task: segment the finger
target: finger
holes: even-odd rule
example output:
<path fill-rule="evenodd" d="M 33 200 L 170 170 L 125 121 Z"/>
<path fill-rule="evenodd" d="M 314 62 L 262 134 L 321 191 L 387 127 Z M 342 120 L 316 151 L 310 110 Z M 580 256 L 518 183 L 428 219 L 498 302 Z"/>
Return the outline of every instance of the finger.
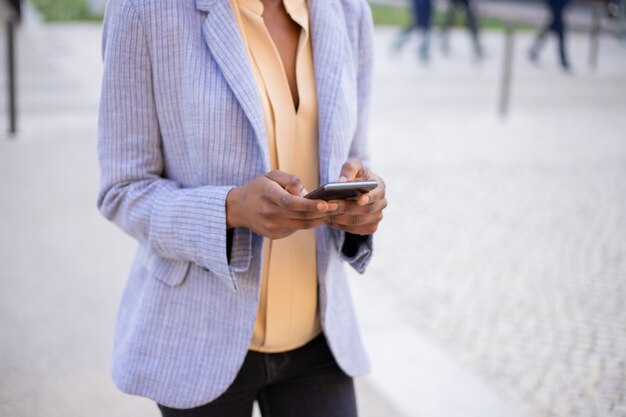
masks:
<path fill-rule="evenodd" d="M 329 203 L 323 200 L 313 200 L 309 198 L 306 198 L 291 194 L 279 187 L 276 187 L 277 189 L 268 190 L 266 195 L 271 202 L 282 209 L 289 211 L 323 213 L 327 212 L 329 209 Z M 336 205 L 330 207 L 336 209 Z"/>
<path fill-rule="evenodd" d="M 283 220 L 299 220 L 303 221 L 321 219 L 325 221 L 332 212 L 315 210 L 316 211 L 300 211 L 288 209 L 285 208 L 270 202 L 264 211 L 264 217 L 272 219 Z"/>
<path fill-rule="evenodd" d="M 313 229 L 323 225 L 327 224 L 326 218 L 317 218 L 319 219 L 299 220 L 290 220 L 285 223 L 285 226 L 290 229 L 297 230 Z"/>
<path fill-rule="evenodd" d="M 274 201 L 280 207 L 288 211 L 303 212 L 326 213 L 329 209 L 329 203 L 323 200 L 313 200 L 289 194 L 284 194 Z"/>
<path fill-rule="evenodd" d="M 382 220 L 383 216 L 382 212 L 378 212 L 374 213 L 361 215 L 346 215 L 348 214 L 341 215 L 329 216 L 326 223 L 330 224 L 355 227 L 358 226 L 364 226 L 378 224 Z"/>
<path fill-rule="evenodd" d="M 361 161 L 357 159 L 350 159 L 344 163 L 341 169 L 339 178 L 339 182 L 353 181 L 358 178 L 362 177 L 362 173 L 364 172 L 363 166 Z"/>
<path fill-rule="evenodd" d="M 273 181 L 277 183 L 284 189 L 288 192 L 293 195 L 300 196 L 304 195 L 303 193 L 304 187 L 299 177 L 282 171 L 277 170 L 273 170 L 265 174 L 265 178 L 266 177 Z"/>
<path fill-rule="evenodd" d="M 272 239 L 279 239 L 286 237 L 299 230 L 312 229 L 328 223 L 324 219 L 302 220 L 288 220 L 284 219 L 280 221 L 273 221 L 267 222 L 263 235 Z"/>
<path fill-rule="evenodd" d="M 360 225 L 356 226 L 331 223 L 328 226 L 335 229 L 354 234 L 364 236 L 374 234 L 378 228 L 378 224 Z"/>
<path fill-rule="evenodd" d="M 369 192 L 367 193 L 365 193 L 361 194 L 357 200 L 357 204 L 360 206 L 364 206 L 370 203 L 371 201 L 371 197 Z"/>
<path fill-rule="evenodd" d="M 273 204 L 284 209 L 307 212 L 326 212 L 328 209 L 328 202 L 321 200 L 316 200 L 306 199 L 300 196 L 302 188 L 299 177 L 279 171 L 272 171 L 264 175 L 269 180 L 265 187 L 264 192 L 265 197 Z M 291 190 L 300 190 L 299 192 L 293 193 L 283 187 L 295 187 Z"/>
<path fill-rule="evenodd" d="M 368 172 L 368 179 L 372 179 L 377 181 L 378 185 L 376 188 L 366 193 L 361 194 L 357 200 L 357 205 L 364 206 L 371 203 L 382 200 L 385 196 L 386 190 L 386 185 L 384 181 L 379 177 L 371 172 Z"/>
<path fill-rule="evenodd" d="M 265 211 L 268 216 L 280 218 L 284 218 L 305 219 L 323 217 L 327 215 L 329 205 L 326 201 L 320 200 L 315 200 L 307 199 L 290 194 L 281 189 L 271 193 L 266 193 L 266 198 L 269 204 Z"/>
<path fill-rule="evenodd" d="M 371 201 L 370 203 L 362 205 L 356 201 L 350 200 L 333 200 L 329 201 L 329 206 L 337 204 L 337 210 L 333 211 L 339 214 L 352 214 L 356 215 L 363 214 L 369 214 L 384 210 L 387 205 L 387 200 L 383 197 L 383 198 L 375 201 Z"/>
<path fill-rule="evenodd" d="M 350 232 L 354 230 L 360 231 L 362 232 L 367 230 L 374 231 L 383 219 L 382 211 L 371 215 L 354 216 L 350 215 L 330 216 L 326 223 L 331 227 Z"/>

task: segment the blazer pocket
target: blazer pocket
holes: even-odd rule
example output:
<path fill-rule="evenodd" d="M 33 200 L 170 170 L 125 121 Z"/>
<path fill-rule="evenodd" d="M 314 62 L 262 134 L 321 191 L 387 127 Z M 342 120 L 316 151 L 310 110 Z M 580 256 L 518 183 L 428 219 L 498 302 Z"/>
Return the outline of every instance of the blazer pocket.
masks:
<path fill-rule="evenodd" d="M 151 254 L 149 258 L 147 268 L 151 276 L 152 276 L 163 283 L 170 286 L 176 286 L 181 285 L 184 281 L 190 266 L 191 262 L 163 258 L 153 254 Z"/>

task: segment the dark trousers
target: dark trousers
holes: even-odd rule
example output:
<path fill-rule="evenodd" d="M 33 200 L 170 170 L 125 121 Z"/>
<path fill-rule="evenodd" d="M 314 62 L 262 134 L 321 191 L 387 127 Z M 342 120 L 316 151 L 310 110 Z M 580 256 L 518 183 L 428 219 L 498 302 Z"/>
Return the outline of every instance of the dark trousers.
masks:
<path fill-rule="evenodd" d="M 465 9 L 466 17 L 466 24 L 471 34 L 474 38 L 478 38 L 478 22 L 471 3 L 470 0 L 449 0 L 449 6 L 444 18 L 443 25 L 443 30 L 448 30 L 452 25 L 454 19 L 455 7 L 460 4 Z"/>
<path fill-rule="evenodd" d="M 432 15 L 432 0 L 413 0 L 414 14 L 414 23 L 417 28 L 424 31 L 428 31 L 431 27 Z"/>
<path fill-rule="evenodd" d="M 393 48 L 399 51 L 408 40 L 413 30 L 420 32 L 421 40 L 419 50 L 420 58 L 424 61 L 428 61 L 429 51 L 429 42 L 432 17 L 432 0 L 413 0 L 413 18 L 410 25 L 402 30 L 398 38 L 395 42 Z"/>
<path fill-rule="evenodd" d="M 356 417 L 357 413 L 353 380 L 340 369 L 328 347 L 324 336 L 321 335 L 303 347 L 285 353 L 269 353 L 249 352 L 235 380 L 225 393 L 210 403 L 193 409 L 174 409 L 158 404 L 163 417 L 251 417 L 254 399 L 258 401 L 261 412 L 264 417 Z"/>
<path fill-rule="evenodd" d="M 408 35 L 412 31 L 417 29 L 423 32 L 427 32 L 431 29 L 432 15 L 432 0 L 412 0 L 412 19 L 410 24 L 402 30 L 402 35 Z"/>
<path fill-rule="evenodd" d="M 559 45 L 559 56 L 561 64 L 565 69 L 569 66 L 565 44 L 565 23 L 563 17 L 564 10 L 568 3 L 568 0 L 546 0 L 550 10 L 551 16 L 551 20 L 539 33 L 531 49 L 531 58 L 536 59 L 538 54 L 542 47 L 547 36 L 550 31 L 554 33 L 557 37 Z"/>
<path fill-rule="evenodd" d="M 465 9 L 466 17 L 466 25 L 470 33 L 473 45 L 475 57 L 481 58 L 483 54 L 479 38 L 479 26 L 477 18 L 472 5 L 471 0 L 449 0 L 448 5 L 448 9 L 444 17 L 442 24 L 442 48 L 444 52 L 447 52 L 449 48 L 448 41 L 448 33 L 454 21 L 456 7 L 461 5 Z"/>

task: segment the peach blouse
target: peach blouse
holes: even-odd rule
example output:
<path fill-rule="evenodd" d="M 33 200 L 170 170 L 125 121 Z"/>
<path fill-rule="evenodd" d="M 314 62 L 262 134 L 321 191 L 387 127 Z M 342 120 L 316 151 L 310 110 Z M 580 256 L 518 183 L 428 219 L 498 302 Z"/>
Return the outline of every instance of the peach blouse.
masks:
<path fill-rule="evenodd" d="M 318 154 L 317 101 L 309 26 L 309 16 L 305 0 L 283 0 L 288 14 L 301 28 L 296 61 L 296 75 L 299 99 L 299 104 L 296 110 L 280 55 L 263 21 L 263 3 L 259 0 L 230 0 L 242 35 L 247 48 L 258 90 L 264 117 L 271 168 L 294 174 L 300 177 L 306 189 L 310 191 L 316 188 L 319 182 Z M 250 349 L 265 352 L 280 352 L 298 348 L 316 337 L 321 331 L 318 307 L 315 230 L 301 230 L 281 240 L 265 239 L 263 268 L 260 301 Z"/>

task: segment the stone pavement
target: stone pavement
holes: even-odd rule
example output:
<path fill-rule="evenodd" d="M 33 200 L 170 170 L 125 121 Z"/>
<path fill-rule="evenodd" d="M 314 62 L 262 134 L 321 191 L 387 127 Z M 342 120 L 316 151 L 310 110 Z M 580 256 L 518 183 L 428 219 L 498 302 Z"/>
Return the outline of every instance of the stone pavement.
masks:
<path fill-rule="evenodd" d="M 446 60 L 437 55 L 428 67 L 419 65 L 410 49 L 391 57 L 387 49 L 394 34 L 390 29 L 376 31 L 377 59 L 372 127 L 372 162 L 388 183 L 390 206 L 377 237 L 377 254 L 366 276 L 353 278 L 355 302 L 375 367 L 371 376 L 358 381 L 362 417 L 463 416 L 626 416 L 626 297 L 623 277 L 626 273 L 626 142 L 626 50 L 611 39 L 602 39 L 599 71 L 593 74 L 585 69 L 587 37 L 570 38 L 575 75 L 562 75 L 549 44 L 538 68 L 522 60 L 530 35 L 519 36 L 510 119 L 498 120 L 496 110 L 502 40 L 499 33 L 486 33 L 487 60 L 481 65 L 471 64 L 466 34 L 456 31 L 451 39 L 453 54 Z M 158 416 L 151 402 L 119 394 L 107 375 L 115 310 L 134 244 L 99 215 L 94 208 L 98 176 L 95 151 L 95 131 L 99 77 L 99 25 L 30 26 L 20 37 L 20 135 L 0 140 L 0 416 Z M 0 118 L 0 131 L 6 131 L 5 119 Z"/>
<path fill-rule="evenodd" d="M 507 121 L 496 118 L 497 90 L 503 38 L 493 34 L 485 38 L 488 60 L 481 65 L 471 65 L 467 37 L 459 31 L 453 41 L 453 55 L 447 60 L 436 54 L 428 67 L 417 65 L 414 50 L 408 50 L 398 57 L 389 57 L 385 47 L 393 41 L 392 31 L 378 33 L 378 65 L 372 124 L 373 163 L 390 184 L 387 220 L 378 233 L 378 252 L 365 278 L 354 287 L 372 293 L 400 312 L 411 326 L 497 390 L 500 396 L 532 416 L 626 416 L 626 177 L 626 49 L 613 40 L 602 38 L 599 70 L 595 74 L 586 69 L 587 38 L 583 35 L 569 37 L 574 73 L 566 76 L 558 70 L 554 43 L 548 45 L 537 68 L 524 59 L 531 40 L 528 33 L 517 36 L 511 115 Z"/>

